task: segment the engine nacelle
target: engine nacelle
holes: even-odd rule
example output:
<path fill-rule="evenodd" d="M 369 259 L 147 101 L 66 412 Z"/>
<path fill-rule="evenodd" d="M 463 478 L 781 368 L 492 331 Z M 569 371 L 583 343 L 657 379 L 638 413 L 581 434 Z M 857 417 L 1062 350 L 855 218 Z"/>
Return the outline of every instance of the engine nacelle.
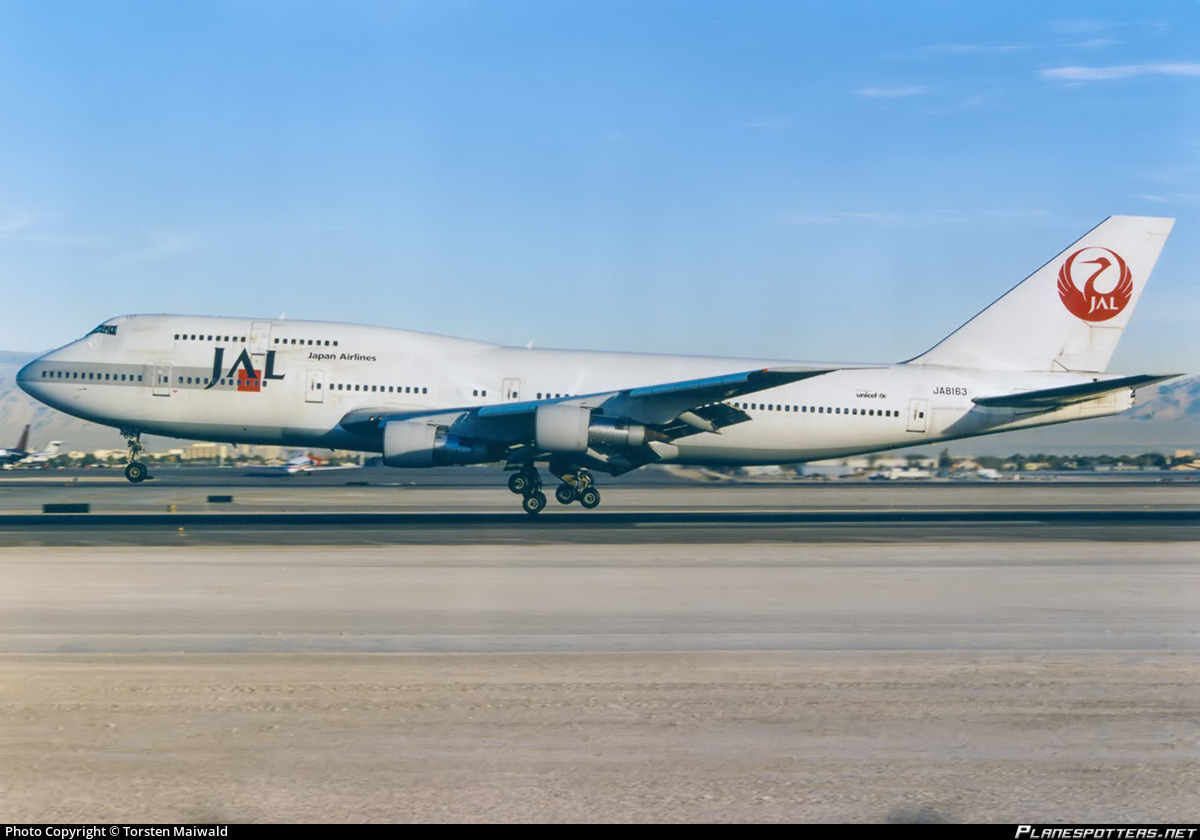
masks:
<path fill-rule="evenodd" d="M 538 449 L 559 453 L 585 452 L 591 444 L 634 447 L 643 445 L 651 436 L 644 425 L 621 423 L 611 418 L 593 416 L 591 410 L 584 407 L 560 404 L 538 405 L 535 418 L 535 438 Z"/>
<path fill-rule="evenodd" d="M 491 459 L 487 447 L 480 442 L 465 440 L 449 433 L 445 428 L 420 421 L 390 421 L 383 426 L 383 461 L 386 466 L 408 468 L 423 468 L 444 465 L 482 463 Z"/>
<path fill-rule="evenodd" d="M 555 452 L 584 452 L 588 447 L 588 430 L 591 419 L 591 410 L 584 407 L 560 404 L 547 404 L 537 406 L 535 417 L 535 441 L 539 449 Z"/>

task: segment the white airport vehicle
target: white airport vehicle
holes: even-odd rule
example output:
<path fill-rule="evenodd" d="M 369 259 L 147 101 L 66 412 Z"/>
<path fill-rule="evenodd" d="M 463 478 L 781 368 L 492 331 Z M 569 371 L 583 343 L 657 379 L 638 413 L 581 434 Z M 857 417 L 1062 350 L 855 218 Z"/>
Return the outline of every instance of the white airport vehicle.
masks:
<path fill-rule="evenodd" d="M 380 452 L 386 465 L 404 468 L 503 461 L 513 473 L 507 484 L 531 514 L 546 506 L 537 465 L 543 463 L 560 479 L 555 499 L 593 509 L 601 500 L 592 473 L 618 475 L 650 463 L 744 466 L 806 462 L 1117 414 L 1133 405 L 1134 389 L 1175 376 L 1108 374 L 1105 369 L 1173 225 L 1173 218 L 1111 216 L 934 347 L 908 361 L 892 364 L 833 364 L 511 347 L 402 330 L 337 323 L 135 314 L 107 320 L 85 337 L 32 361 L 18 373 L 18 383 L 28 394 L 64 412 L 119 429 L 131 448 L 125 476 L 135 483 L 148 476 L 137 456 L 142 432 L 212 441 Z"/>

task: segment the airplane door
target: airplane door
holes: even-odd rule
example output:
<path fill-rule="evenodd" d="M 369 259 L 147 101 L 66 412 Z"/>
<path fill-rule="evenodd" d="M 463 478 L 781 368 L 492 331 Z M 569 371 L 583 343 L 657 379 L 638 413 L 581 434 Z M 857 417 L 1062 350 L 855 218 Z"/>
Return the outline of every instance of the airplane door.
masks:
<path fill-rule="evenodd" d="M 262 322 L 256 321 L 252 323 L 252 327 L 249 339 L 249 351 L 252 356 L 266 353 L 269 348 L 271 330 L 272 326 L 271 322 Z"/>
<path fill-rule="evenodd" d="M 305 401 L 308 403 L 324 403 L 324 370 L 308 370 L 306 378 L 306 384 Z"/>
<path fill-rule="evenodd" d="M 909 400 L 907 431 L 912 432 L 924 433 L 927 428 L 928 402 L 926 399 L 913 399 Z"/>
<path fill-rule="evenodd" d="M 155 396 L 170 396 L 171 364 L 165 363 L 159 363 L 154 365 L 152 388 L 152 394 Z"/>
<path fill-rule="evenodd" d="M 502 401 L 507 402 L 519 401 L 521 398 L 521 380 L 518 378 L 506 378 L 503 380 L 502 393 Z"/>

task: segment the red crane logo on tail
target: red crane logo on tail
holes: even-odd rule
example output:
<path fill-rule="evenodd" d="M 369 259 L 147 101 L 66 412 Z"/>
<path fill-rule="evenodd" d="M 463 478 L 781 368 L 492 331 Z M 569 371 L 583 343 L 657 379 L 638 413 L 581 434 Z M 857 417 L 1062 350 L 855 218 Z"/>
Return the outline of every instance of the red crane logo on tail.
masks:
<path fill-rule="evenodd" d="M 1058 275 L 1058 292 L 1065 307 L 1074 315 L 1088 322 L 1099 322 L 1108 320 L 1119 314 L 1130 301 L 1133 290 L 1132 274 L 1123 258 L 1110 249 L 1099 247 L 1088 247 L 1075 252 L 1066 259 Z M 1085 280 L 1081 286 L 1077 278 Z"/>

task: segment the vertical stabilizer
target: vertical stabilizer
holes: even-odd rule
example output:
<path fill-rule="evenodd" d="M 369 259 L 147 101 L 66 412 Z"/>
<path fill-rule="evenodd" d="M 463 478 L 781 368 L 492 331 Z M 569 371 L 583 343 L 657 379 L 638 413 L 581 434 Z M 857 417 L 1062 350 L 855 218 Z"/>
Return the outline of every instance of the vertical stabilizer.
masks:
<path fill-rule="evenodd" d="M 28 452 L 28 444 L 30 432 L 30 425 L 27 424 L 24 428 L 19 441 L 14 451 L 24 452 Z"/>
<path fill-rule="evenodd" d="M 1174 219 L 1149 217 L 1111 216 L 937 345 L 908 363 L 1003 370 L 1104 372 L 1173 225 Z"/>

